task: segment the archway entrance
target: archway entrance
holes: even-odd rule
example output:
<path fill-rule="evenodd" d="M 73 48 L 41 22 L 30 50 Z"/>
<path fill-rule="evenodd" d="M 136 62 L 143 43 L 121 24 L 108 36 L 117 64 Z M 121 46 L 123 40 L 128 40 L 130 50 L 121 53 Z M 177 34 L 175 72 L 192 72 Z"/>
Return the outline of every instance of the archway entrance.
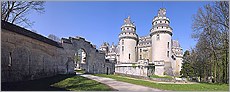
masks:
<path fill-rule="evenodd" d="M 81 48 L 82 49 L 78 49 L 76 53 L 75 52 L 74 57 L 75 69 L 74 67 L 75 71 L 83 73 L 85 73 L 87 60 L 87 54 L 85 50 Z"/>

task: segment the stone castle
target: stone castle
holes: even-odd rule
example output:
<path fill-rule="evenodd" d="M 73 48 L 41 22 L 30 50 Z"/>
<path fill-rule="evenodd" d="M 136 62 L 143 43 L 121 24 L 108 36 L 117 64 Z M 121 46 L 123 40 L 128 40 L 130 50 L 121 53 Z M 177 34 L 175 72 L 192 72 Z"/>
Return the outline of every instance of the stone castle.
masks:
<path fill-rule="evenodd" d="M 168 17 L 166 17 L 166 9 L 162 8 L 160 8 L 158 12 L 158 15 L 153 18 L 152 23 L 152 27 L 150 30 L 150 34 L 146 36 L 139 37 L 136 33 L 136 27 L 129 17 L 124 20 L 124 24 L 121 26 L 121 30 L 122 30 L 118 37 L 119 39 L 118 45 L 116 45 L 112 44 L 111 46 L 106 42 L 101 45 L 100 50 L 104 52 L 106 56 L 106 59 L 116 62 L 115 69 L 115 73 L 127 74 L 131 75 L 144 76 L 157 75 L 161 76 L 165 75 L 178 76 L 180 73 L 181 68 L 182 64 L 182 60 L 183 52 L 181 47 L 178 41 L 174 40 L 172 40 L 173 30 L 170 26 L 170 21 Z"/>
<path fill-rule="evenodd" d="M 111 47 L 108 43 L 104 43 L 99 50 L 92 44 L 88 41 L 83 38 L 78 36 L 76 37 L 62 38 L 60 43 L 47 38 L 39 34 L 32 32 L 31 31 L 5 21 L 1 21 L 1 54 L 1 78 L 2 82 L 11 82 L 29 80 L 39 79 L 40 78 L 53 76 L 59 74 L 67 74 L 74 73 L 74 69 L 84 69 L 87 73 L 98 74 L 102 73 L 107 74 L 119 73 L 124 74 L 143 76 L 156 75 L 178 75 L 181 69 L 182 55 L 182 49 L 180 46 L 178 41 L 172 40 L 172 29 L 169 25 L 170 21 L 166 16 L 166 9 L 159 9 L 158 16 L 154 17 L 150 34 L 146 36 L 140 37 L 136 34 L 136 27 L 129 17 L 124 20 L 124 23 L 121 28 L 121 32 L 119 35 L 119 40 L 118 45 L 111 44 Z"/>

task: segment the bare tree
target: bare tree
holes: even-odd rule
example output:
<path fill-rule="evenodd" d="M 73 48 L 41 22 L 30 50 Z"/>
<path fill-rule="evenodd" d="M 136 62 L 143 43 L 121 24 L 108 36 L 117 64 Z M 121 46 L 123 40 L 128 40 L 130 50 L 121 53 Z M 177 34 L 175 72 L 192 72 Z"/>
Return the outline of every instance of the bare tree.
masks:
<path fill-rule="evenodd" d="M 60 42 L 60 38 L 59 37 L 52 34 L 50 34 L 49 36 L 48 34 L 48 38 L 54 41 L 59 42 Z"/>
<path fill-rule="evenodd" d="M 27 26 L 31 27 L 33 23 L 34 22 L 32 22 L 25 16 L 28 14 L 32 11 L 35 11 L 39 13 L 43 13 L 44 11 L 44 3 L 46 2 L 42 1 L 1 1 L 1 20 L 10 22 L 11 23 L 15 24 L 19 24 L 25 27 Z"/>
<path fill-rule="evenodd" d="M 207 61 L 212 64 L 213 64 L 213 69 L 214 81 L 217 82 L 222 82 L 220 81 L 227 83 L 229 74 L 228 71 L 228 47 L 229 41 L 228 37 L 229 33 L 229 2 L 227 1 L 218 1 L 212 4 L 205 5 L 204 8 L 200 8 L 194 18 L 192 27 L 194 31 L 192 35 L 193 38 L 198 39 L 198 42 L 196 46 L 198 57 L 199 55 L 199 61 L 202 62 L 202 61 L 207 62 Z M 202 67 L 204 66 L 199 66 Z"/>

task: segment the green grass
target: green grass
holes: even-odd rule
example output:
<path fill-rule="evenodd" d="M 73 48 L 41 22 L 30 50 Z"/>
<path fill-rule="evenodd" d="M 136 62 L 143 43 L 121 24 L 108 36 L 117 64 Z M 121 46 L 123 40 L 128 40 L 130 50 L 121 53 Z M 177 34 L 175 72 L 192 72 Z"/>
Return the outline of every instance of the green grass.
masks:
<path fill-rule="evenodd" d="M 67 90 L 76 91 L 108 91 L 115 90 L 110 87 L 106 85 L 90 79 L 84 77 L 78 76 L 74 76 L 69 78 L 68 78 L 52 85 L 52 86 L 60 88 L 63 88 Z"/>
<path fill-rule="evenodd" d="M 75 74 L 73 75 L 58 75 L 51 77 L 44 78 L 27 81 L 13 82 L 4 83 L 3 81 L 1 84 L 1 90 L 4 91 L 70 91 L 68 90 L 77 91 L 104 91 L 115 90 L 108 86 L 95 81 L 90 79 L 79 76 L 76 76 Z"/>
<path fill-rule="evenodd" d="M 162 76 L 152 75 L 149 77 L 154 78 L 163 78 L 170 79 L 174 79 L 170 76 Z"/>
<path fill-rule="evenodd" d="M 158 83 L 154 83 L 152 82 L 139 79 L 133 79 L 126 77 L 115 75 L 111 75 L 99 74 L 95 74 L 96 76 L 105 77 L 111 78 L 116 80 L 130 83 L 134 84 L 141 85 L 149 87 L 154 88 L 165 90 L 180 91 L 228 91 L 229 89 L 229 85 L 227 84 L 210 84 L 206 83 L 190 84 L 168 84 Z"/>

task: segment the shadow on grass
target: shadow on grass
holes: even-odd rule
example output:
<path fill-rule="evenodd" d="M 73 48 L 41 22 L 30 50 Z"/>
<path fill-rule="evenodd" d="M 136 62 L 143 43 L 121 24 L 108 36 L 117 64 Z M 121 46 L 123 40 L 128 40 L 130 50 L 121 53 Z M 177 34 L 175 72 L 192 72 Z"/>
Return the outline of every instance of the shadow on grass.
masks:
<path fill-rule="evenodd" d="M 53 84 L 61 81 L 67 78 L 69 78 L 74 76 L 76 75 L 56 75 L 56 76 L 44 78 L 33 80 L 27 81 L 13 82 L 1 83 L 1 90 L 4 91 L 67 91 L 67 90 L 63 88 L 59 88 L 51 86 Z"/>

